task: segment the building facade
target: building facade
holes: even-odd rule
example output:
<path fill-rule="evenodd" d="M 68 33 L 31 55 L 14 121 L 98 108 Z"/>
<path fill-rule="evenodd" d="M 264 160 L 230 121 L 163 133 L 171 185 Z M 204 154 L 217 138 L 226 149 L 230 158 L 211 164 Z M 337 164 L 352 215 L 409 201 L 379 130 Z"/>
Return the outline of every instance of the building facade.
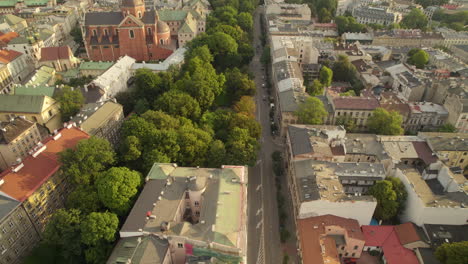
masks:
<path fill-rule="evenodd" d="M 37 124 L 20 117 L 17 117 L 12 120 L 5 122 L 0 122 L 0 170 L 4 170 L 29 155 L 30 150 L 34 148 L 38 142 L 42 140 L 41 134 L 38 128 Z"/>
<path fill-rule="evenodd" d="M 74 57 L 73 53 L 69 46 L 63 46 L 59 47 L 47 47 L 41 48 L 41 56 L 39 62 L 39 67 L 44 65 L 53 68 L 58 72 L 63 71 L 67 71 L 74 68 L 78 67 L 80 62 L 78 58 Z"/>
<path fill-rule="evenodd" d="M 7 64 L 1 63 L 0 64 L 0 94 L 6 94 L 10 92 L 12 88 L 13 84 L 13 78 Z"/>
<path fill-rule="evenodd" d="M 367 6 L 368 5 L 363 5 L 352 9 L 352 13 L 353 17 L 355 17 L 358 23 L 365 24 L 379 24 L 387 26 L 395 23 L 399 23 L 403 17 L 400 13 L 389 10 L 387 8 Z"/>
<path fill-rule="evenodd" d="M 22 83 L 27 77 L 34 69 L 33 65 L 28 62 L 28 58 L 26 54 L 17 51 L 5 49 L 0 51 L 0 62 L 6 64 L 13 78 L 13 82 L 18 83 Z"/>

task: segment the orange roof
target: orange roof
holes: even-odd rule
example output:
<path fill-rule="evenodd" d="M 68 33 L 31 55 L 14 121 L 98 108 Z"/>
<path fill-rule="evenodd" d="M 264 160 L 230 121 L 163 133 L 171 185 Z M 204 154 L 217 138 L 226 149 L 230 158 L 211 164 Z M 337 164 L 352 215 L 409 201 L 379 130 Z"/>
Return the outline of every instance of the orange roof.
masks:
<path fill-rule="evenodd" d="M 23 54 L 23 53 L 12 50 L 0 50 L 0 62 L 7 63 L 11 62 L 12 61 Z"/>
<path fill-rule="evenodd" d="M 395 226 L 395 230 L 398 237 L 402 245 L 405 245 L 414 242 L 420 241 L 422 240 L 418 234 L 415 228 L 413 223 L 409 222 Z"/>
<path fill-rule="evenodd" d="M 322 215 L 324 216 L 319 216 L 302 219 L 298 219 L 298 229 L 300 237 L 300 241 L 302 250 L 302 258 L 304 264 L 338 264 L 340 263 L 334 239 L 325 235 L 327 226 L 338 226 L 343 228 L 346 230 L 349 237 L 364 241 L 365 239 L 361 231 L 358 221 L 353 219 L 344 218 L 332 215 Z"/>
<path fill-rule="evenodd" d="M 80 140 L 89 138 L 88 134 L 75 127 L 63 128 L 60 132 L 61 136 L 56 139 L 50 137 L 43 141 L 46 148 L 35 157 L 31 155 L 26 158 L 23 162 L 24 167 L 15 173 L 13 169 L 9 169 L 0 174 L 0 179 L 4 180 L 4 184 L 0 186 L 0 192 L 8 196 L 21 202 L 25 200 L 52 175 L 59 169 L 60 165 L 57 154 L 62 151 L 69 148 L 73 148 Z M 17 168 L 22 165 L 18 165 Z"/>
<path fill-rule="evenodd" d="M 6 44 L 7 44 L 13 39 L 20 36 L 19 35 L 19 34 L 15 32 L 10 32 L 0 35 L 0 42 L 2 42 Z"/>

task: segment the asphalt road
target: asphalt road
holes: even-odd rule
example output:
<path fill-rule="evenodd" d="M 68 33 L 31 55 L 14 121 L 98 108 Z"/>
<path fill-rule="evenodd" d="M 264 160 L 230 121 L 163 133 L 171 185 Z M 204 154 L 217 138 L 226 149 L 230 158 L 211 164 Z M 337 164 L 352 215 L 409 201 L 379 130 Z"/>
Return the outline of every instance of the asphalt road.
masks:
<path fill-rule="evenodd" d="M 255 56 L 250 65 L 250 69 L 254 74 L 257 87 L 257 93 L 255 97 L 257 105 L 256 118 L 262 127 L 262 135 L 260 140 L 261 148 L 258 154 L 258 160 L 256 166 L 250 168 L 249 173 L 248 208 L 249 219 L 248 228 L 248 243 L 249 243 L 247 255 L 249 264 L 274 264 L 282 262 L 282 255 L 279 232 L 279 224 L 276 195 L 276 190 L 272 168 L 271 154 L 277 150 L 281 150 L 281 146 L 279 146 L 271 135 L 269 114 L 270 108 L 268 100 L 263 100 L 268 97 L 267 89 L 263 86 L 265 73 L 260 62 L 261 53 L 264 48 L 256 49 L 261 43 L 259 38 L 261 35 L 259 12 L 263 11 L 261 6 L 256 11 L 254 18 L 254 47 L 256 51 Z"/>

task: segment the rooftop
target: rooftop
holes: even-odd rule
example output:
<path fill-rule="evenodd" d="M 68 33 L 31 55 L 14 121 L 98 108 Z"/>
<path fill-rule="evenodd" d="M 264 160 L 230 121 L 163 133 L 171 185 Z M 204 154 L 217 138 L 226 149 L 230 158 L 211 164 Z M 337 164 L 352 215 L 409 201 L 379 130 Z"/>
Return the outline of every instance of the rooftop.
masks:
<path fill-rule="evenodd" d="M 22 86 L 15 86 L 13 90 L 15 95 L 42 95 L 46 96 L 53 97 L 56 88 L 54 86 L 40 85 L 42 86 L 30 85 L 26 85 Z"/>
<path fill-rule="evenodd" d="M 11 169 L 6 170 L 0 174 L 0 179 L 4 181 L 4 184 L 0 186 L 0 193 L 21 202 L 25 200 L 51 176 L 60 168 L 60 164 L 58 160 L 58 153 L 66 149 L 75 147 L 80 140 L 89 138 L 88 134 L 74 127 L 64 128 L 55 136 L 47 138 L 34 149 L 34 153 L 24 159 L 22 163 Z"/>
<path fill-rule="evenodd" d="M 299 187 L 299 199 L 302 201 L 320 200 L 318 199 L 327 200 L 333 202 L 340 202 L 358 200 L 374 201 L 373 196 L 354 196 L 346 194 L 340 180 L 343 176 L 348 179 L 371 180 L 380 180 L 385 178 L 385 170 L 382 164 L 370 163 L 341 163 L 322 161 L 316 161 L 312 159 L 307 159 L 303 160 L 298 160 L 293 162 L 295 173 Z"/>
<path fill-rule="evenodd" d="M 343 109 L 362 110 L 367 110 L 371 111 L 379 107 L 380 106 L 379 102 L 376 98 L 372 97 L 356 97 L 341 96 L 339 97 L 334 97 L 333 99 L 333 103 L 336 109 L 339 110 Z"/>
<path fill-rule="evenodd" d="M 102 125 L 108 121 L 110 116 L 114 116 L 117 111 L 122 111 L 122 105 L 112 101 L 106 101 L 108 102 L 93 103 L 87 104 L 82 107 L 81 111 L 70 120 L 70 122 L 73 122 L 87 133 L 91 135 L 95 135 L 98 129 L 100 129 Z"/>
<path fill-rule="evenodd" d="M 346 132 L 343 127 L 339 126 L 315 125 L 288 125 L 288 134 L 291 144 L 292 151 L 294 156 L 304 154 L 317 153 L 321 155 L 333 156 L 332 150 L 330 144 L 333 139 L 339 139 L 343 138 Z"/>
<path fill-rule="evenodd" d="M 19 37 L 19 34 L 15 32 L 9 32 L 7 33 L 0 33 L 0 42 L 7 44 L 11 43 L 9 42 L 16 38 Z"/>
<path fill-rule="evenodd" d="M 13 50 L 3 49 L 5 50 L 0 50 L 0 62 L 7 63 L 8 63 L 14 60 L 23 54 L 23 53 L 18 52 Z M 1 38 L 0 40 L 1 42 Z"/>
<path fill-rule="evenodd" d="M 412 250 L 406 248 L 401 244 L 396 231 L 396 226 L 369 226 L 365 225 L 361 227 L 361 228 L 365 238 L 365 246 L 377 246 L 382 248 L 386 260 L 388 264 L 398 264 L 402 263 L 409 264 L 420 264 L 415 254 Z"/>
<path fill-rule="evenodd" d="M 3 220 L 2 219 L 11 213 L 16 207 L 20 205 L 20 202 L 17 201 L 13 199 L 6 197 L 0 195 L 0 221 L 3 222 Z"/>
<path fill-rule="evenodd" d="M 149 263 L 163 263 L 166 254 L 169 248 L 169 244 L 167 240 L 161 239 L 155 236 L 145 236 L 141 237 L 134 237 L 122 238 L 119 240 L 107 262 L 107 264 L 116 264 L 127 263 L 129 259 L 131 262 L 136 264 L 143 263 L 148 263 L 141 260 L 149 259 L 152 261 Z"/>
<path fill-rule="evenodd" d="M 144 232 L 149 232 L 153 234 L 163 234 L 169 236 L 182 236 L 199 241 L 218 244 L 233 249 L 240 249 L 244 248 L 241 230 L 245 224 L 245 190 L 247 182 L 247 169 L 243 166 L 224 166 L 220 169 L 198 168 L 178 167 L 174 164 L 160 164 L 156 163 L 148 174 L 146 184 L 120 232 L 121 236 L 126 232 L 138 232 L 139 228 Z M 200 214 L 200 222 L 193 224 L 186 222 L 174 221 L 174 217 L 179 213 L 179 205 L 184 198 L 187 190 L 198 191 L 203 190 L 203 198 Z M 161 231 L 162 225 L 168 226 L 168 231 Z M 147 217 L 147 213 L 151 213 L 152 217 Z"/>
<path fill-rule="evenodd" d="M 327 227 L 330 226 L 338 227 L 343 229 L 343 234 L 345 237 L 349 237 L 360 240 L 364 240 L 364 237 L 360 229 L 358 221 L 353 219 L 344 218 L 332 215 L 325 215 L 321 216 L 311 217 L 303 219 L 298 219 L 298 232 L 300 236 L 300 240 L 302 251 L 303 264 L 324 264 L 341 263 L 336 249 L 337 245 L 333 236 L 337 234 L 332 233 L 328 234 Z"/>
<path fill-rule="evenodd" d="M 428 143 L 432 150 L 437 152 L 440 151 L 468 151 L 468 134 L 464 133 L 450 133 L 428 132 L 421 132 L 417 134 L 426 139 Z"/>
<path fill-rule="evenodd" d="M 69 46 L 63 46 L 59 47 L 45 47 L 41 48 L 41 56 L 40 61 L 47 61 L 66 60 L 73 56 L 72 52 Z"/>
<path fill-rule="evenodd" d="M 99 62 L 94 61 L 90 61 L 88 62 L 84 61 L 80 64 L 79 69 L 80 70 L 106 70 L 110 68 L 114 63 L 114 62 L 99 61 Z"/>
<path fill-rule="evenodd" d="M 160 63 L 144 63 L 146 62 L 138 63 L 134 63 L 132 66 L 132 70 L 136 70 L 142 68 L 147 68 L 153 71 L 167 71 L 171 65 L 177 65 L 181 64 L 184 60 L 184 56 L 186 51 L 186 48 L 180 48 L 176 50 L 162 62 Z"/>
<path fill-rule="evenodd" d="M 34 125 L 36 124 L 23 118 L 18 117 L 14 119 L 14 120 L 6 122 L 0 122 L 0 144 L 7 144 L 13 141 L 20 135 L 25 131 Z"/>
<path fill-rule="evenodd" d="M 132 66 L 135 62 L 135 59 L 132 58 L 126 55 L 122 57 L 113 65 L 106 71 L 101 75 L 96 78 L 96 79 L 92 81 L 92 83 L 99 87 L 103 88 L 101 89 L 106 89 L 115 82 L 122 73 L 128 71 Z"/>
<path fill-rule="evenodd" d="M 347 133 L 345 141 L 346 150 L 346 154 L 359 154 L 372 155 L 376 156 L 379 161 L 385 160 L 390 158 L 388 154 L 386 153 L 382 144 L 378 140 L 378 136 L 371 134 L 365 134 Z"/>
<path fill-rule="evenodd" d="M 450 243 L 457 242 L 468 241 L 468 225 L 442 225 L 428 224 L 424 224 L 424 230 L 426 231 L 431 242 L 431 247 L 436 248 L 444 243 Z"/>
<path fill-rule="evenodd" d="M 4 95 L 0 95 L 0 112 L 19 113 L 41 113 L 47 103 L 53 101 L 53 99 L 46 96 L 24 95 L 8 95 L 2 94 Z"/>

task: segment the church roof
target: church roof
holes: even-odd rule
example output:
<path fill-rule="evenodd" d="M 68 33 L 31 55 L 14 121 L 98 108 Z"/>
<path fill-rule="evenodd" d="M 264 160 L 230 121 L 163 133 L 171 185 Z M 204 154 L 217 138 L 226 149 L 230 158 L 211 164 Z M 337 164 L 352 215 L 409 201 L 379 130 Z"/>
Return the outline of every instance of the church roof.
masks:
<path fill-rule="evenodd" d="M 165 9 L 161 10 L 157 10 L 160 20 L 165 21 L 180 21 L 185 19 L 187 15 L 188 12 L 185 10 L 173 10 Z"/>
<path fill-rule="evenodd" d="M 124 18 L 121 12 L 93 12 L 89 13 L 85 13 L 85 25 L 118 25 L 123 19 Z"/>
<path fill-rule="evenodd" d="M 194 33 L 194 32 L 188 23 L 185 22 L 179 30 L 178 33 Z"/>

